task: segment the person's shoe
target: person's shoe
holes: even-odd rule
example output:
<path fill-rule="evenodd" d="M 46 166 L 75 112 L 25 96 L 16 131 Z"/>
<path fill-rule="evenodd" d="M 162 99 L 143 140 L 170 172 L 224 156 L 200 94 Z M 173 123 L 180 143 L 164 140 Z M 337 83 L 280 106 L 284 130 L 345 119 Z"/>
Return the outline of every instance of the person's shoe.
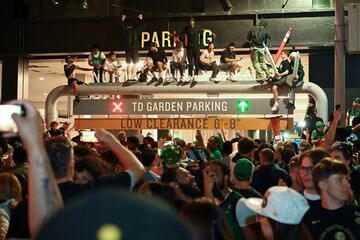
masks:
<path fill-rule="evenodd" d="M 182 85 L 184 81 L 181 79 L 177 82 L 176 86 L 177 85 L 178 86 Z"/>
<path fill-rule="evenodd" d="M 162 82 L 164 82 L 162 77 L 160 77 L 158 81 L 155 85 L 155 87 L 156 87 L 160 85 L 164 83 Z"/>
<path fill-rule="evenodd" d="M 271 111 L 274 111 L 272 112 L 279 110 L 279 105 L 278 101 L 276 101 L 273 106 L 272 108 L 271 106 Z"/>
<path fill-rule="evenodd" d="M 210 77 L 209 81 L 211 81 L 215 83 L 215 84 L 219 83 L 219 80 L 215 79 L 217 78 L 213 76 L 211 77 Z"/>
<path fill-rule="evenodd" d="M 190 88 L 192 88 L 197 85 L 197 81 L 193 80 L 190 85 Z"/>
<path fill-rule="evenodd" d="M 266 79 L 257 79 L 256 82 L 262 84 L 264 84 L 265 80 Z"/>
<path fill-rule="evenodd" d="M 158 81 L 159 80 L 155 77 L 153 77 L 147 84 L 147 85 L 151 85 L 153 83 Z"/>

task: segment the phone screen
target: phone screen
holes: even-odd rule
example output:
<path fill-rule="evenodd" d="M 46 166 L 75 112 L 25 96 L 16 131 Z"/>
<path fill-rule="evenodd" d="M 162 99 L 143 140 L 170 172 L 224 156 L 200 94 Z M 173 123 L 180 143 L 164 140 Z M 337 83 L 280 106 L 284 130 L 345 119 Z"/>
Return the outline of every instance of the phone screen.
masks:
<path fill-rule="evenodd" d="M 17 131 L 17 127 L 15 123 L 12 118 L 12 114 L 16 113 L 17 114 L 21 115 L 25 115 L 25 113 L 24 108 L 20 105 L 0 105 L 0 117 L 1 115 L 0 122 L 0 131 L 2 135 L 10 136 L 12 135 L 16 135 Z"/>
<path fill-rule="evenodd" d="M 98 142 L 98 140 L 95 136 L 95 131 L 81 131 L 80 140 L 81 142 L 96 143 Z"/>

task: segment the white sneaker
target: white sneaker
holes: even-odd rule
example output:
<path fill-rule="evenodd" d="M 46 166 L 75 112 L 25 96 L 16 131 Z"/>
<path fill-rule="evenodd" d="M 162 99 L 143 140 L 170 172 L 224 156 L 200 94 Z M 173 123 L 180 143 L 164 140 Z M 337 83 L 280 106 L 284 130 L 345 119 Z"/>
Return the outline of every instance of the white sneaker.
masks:
<path fill-rule="evenodd" d="M 230 71 L 228 78 L 227 76 L 227 80 L 232 81 L 233 81 L 233 76 L 235 75 L 231 72 Z"/>
<path fill-rule="evenodd" d="M 271 109 L 271 111 L 275 111 L 279 110 L 279 105 L 278 101 L 276 101 Z"/>

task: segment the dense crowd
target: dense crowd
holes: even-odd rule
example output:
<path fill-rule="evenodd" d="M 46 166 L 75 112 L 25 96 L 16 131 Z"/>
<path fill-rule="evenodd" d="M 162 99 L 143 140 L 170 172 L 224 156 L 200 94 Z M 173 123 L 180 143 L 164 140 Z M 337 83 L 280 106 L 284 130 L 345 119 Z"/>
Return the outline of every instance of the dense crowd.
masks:
<path fill-rule="evenodd" d="M 358 134 L 357 126 L 342 130 L 338 125 L 342 116 L 341 110 L 334 111 L 332 120 L 324 134 L 315 143 L 309 133 L 311 129 L 323 128 L 323 124 L 317 124 L 321 120 L 314 115 L 314 107 L 310 108 L 302 142 L 299 146 L 294 141 L 272 142 L 240 136 L 228 140 L 220 133 L 205 141 L 198 130 L 194 142 L 188 143 L 181 139 L 170 136 L 155 141 L 151 136 L 126 136 L 126 132 L 119 132 L 116 136 L 103 129 L 97 130 L 95 135 L 99 143 L 85 143 L 67 134 L 68 126 L 58 127 L 46 130 L 37 111 L 28 102 L 14 102 L 23 104 L 26 110 L 26 116 L 15 115 L 14 119 L 19 129 L 19 139 L 1 140 L 2 171 L 0 175 L 0 239 L 24 238 L 51 239 L 151 239 L 351 239 L 360 239 L 360 211 L 358 205 L 360 194 L 359 140 L 344 138 L 345 133 Z M 352 122 L 359 121 L 356 116 Z"/>

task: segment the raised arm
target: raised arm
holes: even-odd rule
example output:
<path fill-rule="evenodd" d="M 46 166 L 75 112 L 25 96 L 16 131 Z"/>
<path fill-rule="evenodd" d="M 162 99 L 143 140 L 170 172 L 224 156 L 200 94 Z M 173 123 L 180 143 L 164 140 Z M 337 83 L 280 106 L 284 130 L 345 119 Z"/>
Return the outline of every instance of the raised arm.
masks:
<path fill-rule="evenodd" d="M 135 180 L 135 184 L 140 180 L 145 173 L 145 169 L 141 163 L 134 154 L 120 143 L 116 138 L 116 137 L 109 132 L 103 129 L 100 129 L 96 131 L 95 135 L 101 144 L 107 147 L 113 152 L 120 162 L 126 171 L 130 171 L 134 176 Z"/>
<path fill-rule="evenodd" d="M 28 155 L 29 163 L 28 187 L 29 189 L 29 228 L 32 239 L 35 238 L 38 231 L 47 219 L 55 212 L 63 206 L 63 201 L 54 176 L 44 145 L 41 129 L 42 124 L 39 113 L 37 111 L 30 103 L 21 101 L 14 101 L 9 104 L 21 104 L 25 107 L 26 116 L 21 116 L 14 113 L 13 118 L 19 130 L 19 134 L 21 138 Z"/>
<path fill-rule="evenodd" d="M 325 140 L 320 143 L 320 147 L 321 147 L 327 150 L 328 149 L 330 148 L 334 141 L 336 133 L 336 130 L 338 126 L 338 124 L 341 118 L 341 109 L 339 109 L 334 112 L 334 118 L 325 136 Z"/>

